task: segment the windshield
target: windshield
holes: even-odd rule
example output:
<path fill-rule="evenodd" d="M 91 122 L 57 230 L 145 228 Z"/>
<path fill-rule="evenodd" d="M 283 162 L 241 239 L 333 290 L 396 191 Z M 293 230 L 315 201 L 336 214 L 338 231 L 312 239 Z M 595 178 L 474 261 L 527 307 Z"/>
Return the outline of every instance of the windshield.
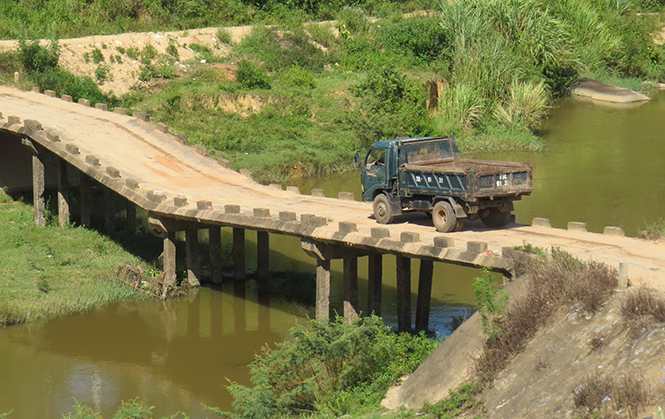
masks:
<path fill-rule="evenodd" d="M 450 139 L 435 139 L 437 140 L 419 142 L 411 144 L 404 144 L 402 148 L 406 154 L 406 162 L 412 164 L 422 164 L 458 157 L 459 153 L 456 147 Z"/>

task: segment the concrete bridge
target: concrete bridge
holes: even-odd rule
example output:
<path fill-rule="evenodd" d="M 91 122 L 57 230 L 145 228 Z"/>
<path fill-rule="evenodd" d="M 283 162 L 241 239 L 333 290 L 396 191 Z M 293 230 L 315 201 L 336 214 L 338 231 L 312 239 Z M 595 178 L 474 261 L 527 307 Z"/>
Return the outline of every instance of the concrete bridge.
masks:
<path fill-rule="evenodd" d="M 527 243 L 540 247 L 558 247 L 581 259 L 603 262 L 620 269 L 622 280 L 665 289 L 665 244 L 626 237 L 620 227 L 606 227 L 603 234 L 587 232 L 584 223 L 570 222 L 567 230 L 551 228 L 547 219 L 534 219 L 532 226 L 511 224 L 507 228 L 492 230 L 470 223 L 459 233 L 438 234 L 427 219 L 418 213 L 404 215 L 394 225 L 378 225 L 373 218 L 371 204 L 355 201 L 353 194 L 341 192 L 338 199 L 324 197 L 322 189 L 303 194 L 296 188 L 257 184 L 247 170 L 233 171 L 226 159 L 211 159 L 203 146 L 189 146 L 186 137 L 172 134 L 164 123 L 152 123 L 148 114 L 135 111 L 131 117 L 121 107 L 110 110 L 103 103 L 91 108 L 89 101 L 82 99 L 74 104 L 69 96 L 56 97 L 55 92 L 26 92 L 0 86 L 0 185 L 16 188 L 32 185 L 36 224 L 45 225 L 45 189 L 50 186 L 57 189 L 59 222 L 64 227 L 70 224 L 70 207 L 76 198 L 81 225 L 90 227 L 93 202 L 92 185 L 104 191 L 105 230 L 116 231 L 119 213 L 124 212 L 126 228 L 134 229 L 137 206 L 147 211 L 151 223 L 164 231 L 164 269 L 166 282 L 174 286 L 176 277 L 175 236 L 177 231 L 185 231 L 188 281 L 194 286 L 200 283 L 198 229 L 208 229 L 212 282 L 220 282 L 222 274 L 221 227 L 233 228 L 233 257 L 235 277 L 245 277 L 245 229 L 257 230 L 258 258 L 257 275 L 269 273 L 269 234 L 282 234 L 301 237 L 303 250 L 317 260 L 317 286 L 316 317 L 322 319 L 329 317 L 330 260 L 344 259 L 344 317 L 358 316 L 357 257 L 368 257 L 368 312 L 381 313 L 382 255 L 394 254 L 397 262 L 398 328 L 405 331 L 412 327 L 410 300 L 412 259 L 419 259 L 418 304 L 416 312 L 416 329 L 427 329 L 428 322 L 433 263 L 438 262 L 487 267 L 510 276 L 512 268 L 511 247 Z"/>

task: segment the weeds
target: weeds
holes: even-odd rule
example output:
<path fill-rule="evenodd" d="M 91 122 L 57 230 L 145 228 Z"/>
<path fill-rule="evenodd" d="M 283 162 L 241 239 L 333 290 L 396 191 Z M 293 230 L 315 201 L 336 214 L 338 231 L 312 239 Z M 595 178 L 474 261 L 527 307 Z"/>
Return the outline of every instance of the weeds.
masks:
<path fill-rule="evenodd" d="M 665 219 L 661 219 L 651 224 L 647 225 L 646 229 L 640 233 L 641 237 L 648 240 L 657 240 L 665 238 Z"/>
<path fill-rule="evenodd" d="M 634 322 L 643 319 L 651 319 L 656 322 L 661 323 L 665 323 L 665 297 L 658 291 L 650 289 L 644 287 L 640 287 L 627 292 L 623 298 L 621 304 L 621 313 L 624 319 L 629 322 Z"/>
<path fill-rule="evenodd" d="M 477 381 L 472 383 L 466 384 L 457 389 L 450 391 L 448 399 L 442 401 L 434 404 L 425 403 L 421 411 L 440 419 L 456 417 L 477 407 L 482 407 L 482 402 L 477 397 L 483 390 L 484 386 L 482 381 Z"/>
<path fill-rule="evenodd" d="M 583 383 L 574 390 L 574 404 L 583 418 L 615 417 L 607 414 L 622 410 L 628 410 L 628 416 L 632 419 L 637 417 L 639 407 L 647 402 L 649 398 L 643 379 L 637 376 L 605 377 L 598 374 L 594 374 L 586 377 Z"/>

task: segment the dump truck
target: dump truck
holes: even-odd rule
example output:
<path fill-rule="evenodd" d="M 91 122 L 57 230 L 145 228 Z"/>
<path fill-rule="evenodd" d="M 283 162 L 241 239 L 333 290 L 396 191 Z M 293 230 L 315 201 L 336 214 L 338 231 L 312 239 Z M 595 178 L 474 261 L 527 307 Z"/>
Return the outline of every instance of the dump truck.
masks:
<path fill-rule="evenodd" d="M 480 219 L 486 227 L 501 227 L 510 222 L 514 201 L 532 192 L 532 162 L 522 163 L 486 160 L 462 159 L 454 136 L 396 139 L 379 141 L 370 146 L 362 162 L 361 180 L 363 201 L 373 202 L 373 214 L 378 223 L 387 224 L 406 211 L 422 211 L 430 213 L 435 227 L 440 232 L 460 231 L 466 220 Z M 356 159 L 359 164 L 361 159 L 356 153 Z"/>

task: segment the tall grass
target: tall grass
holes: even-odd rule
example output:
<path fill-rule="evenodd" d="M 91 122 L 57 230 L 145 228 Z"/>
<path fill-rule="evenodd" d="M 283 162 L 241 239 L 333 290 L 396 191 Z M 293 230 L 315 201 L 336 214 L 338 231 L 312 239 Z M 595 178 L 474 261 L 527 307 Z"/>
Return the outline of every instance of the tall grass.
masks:
<path fill-rule="evenodd" d="M 31 207 L 19 202 L 13 202 L 0 190 L 0 261 L 0 325 L 5 325 L 40 320 L 85 310 L 115 300 L 125 298 L 143 298 L 139 293 L 111 282 L 117 264 L 123 261 L 139 265 L 143 263 L 124 251 L 115 243 L 93 231 L 81 228 L 63 229 L 51 226 L 43 228 L 35 226 Z"/>

